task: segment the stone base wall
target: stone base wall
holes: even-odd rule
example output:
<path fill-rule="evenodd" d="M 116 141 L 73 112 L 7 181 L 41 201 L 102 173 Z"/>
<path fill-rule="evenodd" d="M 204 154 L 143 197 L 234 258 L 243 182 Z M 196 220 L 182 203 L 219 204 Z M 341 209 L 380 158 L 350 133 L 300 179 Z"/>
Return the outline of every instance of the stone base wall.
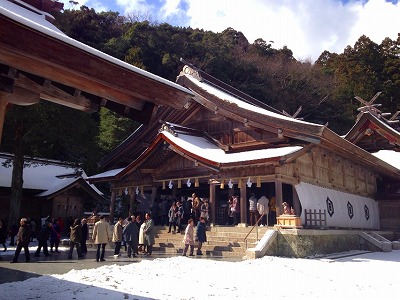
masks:
<path fill-rule="evenodd" d="M 280 229 L 276 241 L 268 251 L 267 255 L 301 258 L 309 257 L 319 255 L 324 255 L 344 252 L 352 250 L 358 250 L 381 251 L 380 249 L 369 243 L 359 236 L 359 230 L 312 230 Z M 397 235 L 393 232 L 379 232 L 379 234 L 392 241 L 396 239 Z"/>

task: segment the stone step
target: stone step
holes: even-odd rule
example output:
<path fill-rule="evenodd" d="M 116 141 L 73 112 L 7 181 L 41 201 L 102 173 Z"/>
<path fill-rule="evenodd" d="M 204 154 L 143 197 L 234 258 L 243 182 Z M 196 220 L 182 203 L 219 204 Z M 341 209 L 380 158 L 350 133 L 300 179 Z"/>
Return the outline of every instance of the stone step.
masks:
<path fill-rule="evenodd" d="M 245 244 L 245 243 L 244 239 L 234 237 L 230 238 L 223 238 L 213 237 L 207 236 L 207 241 L 210 242 L 218 244 L 227 244 L 232 243 L 241 244 Z M 160 235 L 161 236 L 156 236 L 156 242 L 164 243 L 168 244 L 169 243 L 178 243 L 182 241 L 184 236 L 180 237 L 171 237 Z M 258 240 L 255 238 L 248 238 L 246 243 L 254 243 Z M 261 238 L 260 236 L 259 241 Z"/>
<path fill-rule="evenodd" d="M 246 227 L 220 226 L 214 226 L 212 227 L 208 227 L 207 229 L 207 233 L 213 233 L 217 232 L 222 234 L 223 233 L 235 233 L 241 235 L 241 234 L 246 235 L 250 232 L 251 228 L 252 227 Z M 258 227 L 258 229 L 254 228 L 251 233 L 252 234 L 256 234 L 257 229 L 259 233 L 263 234 L 267 231 L 269 227 L 264 226 L 266 227 Z M 156 233 L 168 233 L 168 227 L 162 226 L 156 226 Z M 182 226 L 181 233 L 183 234 L 186 227 Z M 274 227 L 270 227 L 271 230 Z"/>
<path fill-rule="evenodd" d="M 206 242 L 205 244 L 204 242 L 202 248 L 210 250 L 227 251 L 237 251 L 235 252 L 245 251 L 245 245 L 243 244 L 239 245 L 235 244 L 224 244 L 226 245 L 218 244 L 214 244 Z M 157 243 L 154 246 L 154 247 L 170 249 L 177 249 L 182 248 L 185 246 L 181 243 L 167 243 L 169 244 L 155 242 Z M 253 244 L 247 244 L 251 247 L 255 245 Z M 197 248 L 197 246 L 195 243 L 195 248 Z"/>
<path fill-rule="evenodd" d="M 251 228 L 247 227 L 241 227 L 226 226 L 222 227 L 212 227 L 207 229 L 207 242 L 202 246 L 203 257 L 226 257 L 242 259 L 246 253 L 246 243 L 244 239 L 248 234 Z M 183 229 L 180 233 L 168 233 L 168 227 L 157 226 L 156 229 L 156 243 L 154 246 L 154 251 L 170 255 L 182 254 L 184 246 L 182 243 L 184 233 Z M 257 242 L 257 232 L 256 227 L 247 239 L 247 247 L 254 247 Z M 258 227 L 258 239 L 261 239 L 268 228 L 266 227 Z"/>
<path fill-rule="evenodd" d="M 223 257 L 238 258 L 242 258 L 246 255 L 245 251 L 235 252 L 237 251 L 216 250 L 209 250 L 205 248 L 202 248 L 202 253 L 204 254 L 201 256 L 205 258 L 210 257 Z M 157 253 L 171 255 L 182 255 L 183 253 L 183 248 L 160 248 L 154 247 L 153 249 L 153 253 Z M 195 247 L 194 253 L 196 254 L 197 249 Z"/>

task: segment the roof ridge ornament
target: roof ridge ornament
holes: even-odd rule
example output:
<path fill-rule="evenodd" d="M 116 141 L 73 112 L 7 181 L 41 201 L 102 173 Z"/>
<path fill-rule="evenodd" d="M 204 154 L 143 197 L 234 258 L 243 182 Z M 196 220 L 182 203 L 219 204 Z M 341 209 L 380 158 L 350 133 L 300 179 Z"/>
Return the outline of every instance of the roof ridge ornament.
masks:
<path fill-rule="evenodd" d="M 164 122 L 160 129 L 159 128 L 159 133 L 163 133 L 161 132 L 165 131 L 175 136 L 176 138 L 178 135 L 178 134 L 174 129 L 173 125 L 169 124 L 168 124 Z"/>
<path fill-rule="evenodd" d="M 182 58 L 180 58 L 180 61 L 186 65 L 183 68 L 182 73 L 187 74 L 185 75 L 190 75 L 194 77 L 201 82 L 202 82 L 202 78 L 200 75 L 199 71 L 200 69 L 195 67 L 194 65 L 186 61 Z"/>
<path fill-rule="evenodd" d="M 356 110 L 360 112 L 357 117 L 357 120 L 361 117 L 363 113 L 368 112 L 369 112 L 374 115 L 379 117 L 379 115 L 383 112 L 376 107 L 379 107 L 383 105 L 381 104 L 374 104 L 374 101 L 379 97 L 382 92 L 378 92 L 368 101 L 367 101 L 362 98 L 358 96 L 353 97 L 360 102 L 363 106 L 360 107 Z"/>
<path fill-rule="evenodd" d="M 386 118 L 392 115 L 392 114 L 388 112 L 388 113 L 383 112 L 379 109 L 376 107 L 380 107 L 383 105 L 381 104 L 374 104 L 374 102 L 379 96 L 382 92 L 379 92 L 375 94 L 375 95 L 371 100 L 367 101 L 358 96 L 353 97 L 358 100 L 361 104 L 365 105 L 356 109 L 360 112 L 357 116 L 357 121 L 360 119 L 363 114 L 368 112 L 378 118 L 384 121 L 388 124 L 391 125 L 395 123 L 399 123 L 400 121 L 398 118 L 400 111 L 397 111 L 390 119 Z"/>
<path fill-rule="evenodd" d="M 291 115 L 287 112 L 284 110 L 282 111 L 283 115 L 284 115 L 291 118 L 298 120 L 304 120 L 304 118 L 297 118 L 298 114 L 301 112 L 302 108 L 302 107 L 301 105 L 293 115 Z"/>

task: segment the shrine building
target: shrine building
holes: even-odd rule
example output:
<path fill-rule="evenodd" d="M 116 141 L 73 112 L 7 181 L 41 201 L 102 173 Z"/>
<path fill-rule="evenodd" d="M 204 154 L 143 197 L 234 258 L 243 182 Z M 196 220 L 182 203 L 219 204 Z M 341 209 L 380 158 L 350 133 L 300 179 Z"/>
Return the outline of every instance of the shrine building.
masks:
<path fill-rule="evenodd" d="M 399 193 L 390 189 L 400 182 L 399 166 L 380 158 L 368 145 L 374 144 L 380 149 L 386 149 L 368 140 L 372 136 L 364 131 L 367 127 L 377 135 L 382 145 L 386 141 L 394 155 L 398 154 L 400 142 L 399 132 L 374 115 L 373 111 L 365 109 L 357 123 L 345 137 L 338 135 L 325 126 L 306 122 L 286 115 L 229 86 L 192 66 L 185 65 L 176 82 L 194 92 L 191 102 L 181 110 L 165 107 L 159 109 L 153 123 L 147 126 L 141 126 L 126 140 L 100 162 L 108 171 L 88 178 L 92 183 L 105 181 L 112 182 L 111 216 L 116 197 L 124 192 L 129 194 L 132 208 L 138 196 L 145 195 L 151 205 L 160 198 L 177 199 L 188 199 L 194 193 L 210 202 L 211 225 L 224 225 L 226 221 L 226 204 L 229 196 L 236 195 L 240 200 L 240 225 L 245 226 L 249 223 L 248 200 L 252 192 L 258 197 L 276 198 L 277 216 L 282 214 L 282 203 L 287 201 L 301 220 L 301 226 L 310 227 L 339 228 L 387 229 L 400 226 L 398 217 L 386 215 L 393 209 L 399 209 Z M 374 125 L 365 125 L 364 119 L 375 121 Z"/>

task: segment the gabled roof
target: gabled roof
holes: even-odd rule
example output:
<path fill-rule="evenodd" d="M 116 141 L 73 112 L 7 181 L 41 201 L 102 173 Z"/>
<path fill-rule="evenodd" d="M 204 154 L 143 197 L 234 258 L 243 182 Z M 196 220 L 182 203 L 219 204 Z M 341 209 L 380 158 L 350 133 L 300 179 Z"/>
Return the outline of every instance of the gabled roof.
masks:
<path fill-rule="evenodd" d="M 393 150 L 400 151 L 400 132 L 390 124 L 383 118 L 380 118 L 373 114 L 367 111 L 361 115 L 355 124 L 345 136 L 344 138 L 349 141 L 370 152 L 373 152 L 381 150 Z"/>
<path fill-rule="evenodd" d="M 318 143 L 325 126 L 299 120 L 285 116 L 260 105 L 251 101 L 245 99 L 202 78 L 198 71 L 188 66 L 184 66 L 183 70 L 178 77 L 177 82 L 188 88 L 197 95 L 193 99 L 216 113 L 241 122 L 247 126 L 264 129 L 285 136 L 308 142 Z"/>
<path fill-rule="evenodd" d="M 268 148 L 260 150 L 246 151 L 235 153 L 227 153 L 216 145 L 216 143 L 210 140 L 207 136 L 198 134 L 192 134 L 189 132 L 177 132 L 175 128 L 179 129 L 179 127 L 175 127 L 171 130 L 168 125 L 164 125 L 160 133 L 163 139 L 168 143 L 171 150 L 177 150 L 187 156 L 189 156 L 200 161 L 208 162 L 208 164 L 221 168 L 239 163 L 242 165 L 249 165 L 255 163 L 261 163 L 267 160 L 276 161 L 287 155 L 303 149 L 303 147 L 299 146 L 272 148 Z"/>
<path fill-rule="evenodd" d="M 299 155 L 303 147 L 299 146 L 272 148 L 234 153 L 227 153 L 217 145 L 217 143 L 204 133 L 197 130 L 165 122 L 162 126 L 157 137 L 142 155 L 125 168 L 113 170 L 92 176 L 87 179 L 91 182 L 123 179 L 142 167 L 147 168 L 156 167 L 165 162 L 165 156 L 175 153 L 195 162 L 197 164 L 213 170 L 219 170 L 236 166 L 248 166 L 256 164 L 271 164 L 285 160 L 289 157 Z M 153 159 L 156 155 L 159 159 Z M 150 167 L 149 164 L 155 164 Z"/>
<path fill-rule="evenodd" d="M 23 189 L 30 190 L 37 190 L 37 196 L 50 198 L 59 193 L 74 186 L 79 186 L 84 188 L 88 192 L 97 197 L 101 197 L 103 194 L 94 185 L 90 184 L 86 181 L 87 175 L 81 168 L 69 163 L 52 160 L 40 159 L 33 159 L 25 158 L 25 162 L 23 174 Z M 11 188 L 12 173 L 13 167 L 12 169 L 11 160 L 13 155 L 4 153 L 0 153 L 0 187 Z"/>

